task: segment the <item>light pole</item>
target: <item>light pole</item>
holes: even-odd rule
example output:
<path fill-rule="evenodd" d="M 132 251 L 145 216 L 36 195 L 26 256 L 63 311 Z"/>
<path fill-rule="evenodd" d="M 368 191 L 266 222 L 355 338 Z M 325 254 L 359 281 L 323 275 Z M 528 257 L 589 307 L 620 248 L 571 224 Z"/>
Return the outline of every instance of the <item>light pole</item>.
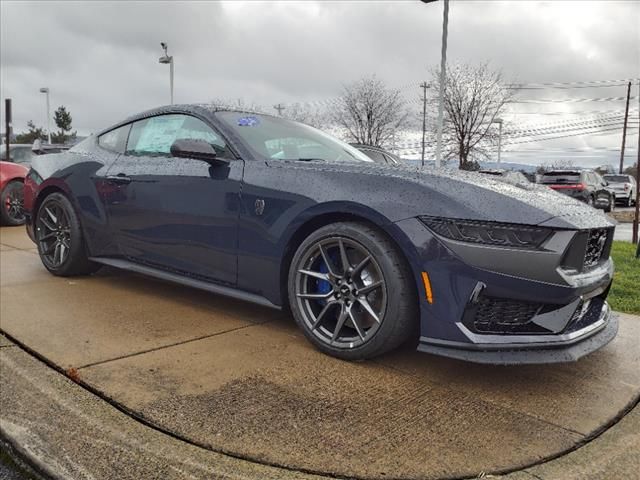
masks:
<path fill-rule="evenodd" d="M 51 138 L 50 119 L 51 121 L 50 112 L 50 101 L 49 94 L 50 92 L 48 87 L 42 87 L 44 88 L 40 88 L 39 92 L 41 93 L 45 93 L 46 95 L 46 107 L 47 125 L 48 143 L 51 144 Z"/>
<path fill-rule="evenodd" d="M 164 55 L 159 58 L 159 64 L 169 64 L 170 68 L 170 103 L 173 104 L 173 99 L 174 69 L 174 65 L 173 56 L 168 56 L 167 51 L 168 46 L 165 42 L 161 42 L 161 46 L 164 51 Z"/>
<path fill-rule="evenodd" d="M 498 154 L 497 161 L 498 165 L 500 165 L 501 157 L 501 146 L 502 130 L 503 120 L 500 118 L 495 118 L 492 123 L 497 123 L 499 124 L 499 128 L 498 149 Z"/>
<path fill-rule="evenodd" d="M 441 167 L 442 145 L 443 123 L 444 98 L 444 94 L 446 74 L 446 54 L 447 48 L 448 26 L 449 0 L 444 0 L 443 24 L 442 35 L 440 78 L 438 117 L 437 132 L 436 163 L 436 168 Z M 420 0 L 424 3 L 431 3 L 436 0 Z"/>

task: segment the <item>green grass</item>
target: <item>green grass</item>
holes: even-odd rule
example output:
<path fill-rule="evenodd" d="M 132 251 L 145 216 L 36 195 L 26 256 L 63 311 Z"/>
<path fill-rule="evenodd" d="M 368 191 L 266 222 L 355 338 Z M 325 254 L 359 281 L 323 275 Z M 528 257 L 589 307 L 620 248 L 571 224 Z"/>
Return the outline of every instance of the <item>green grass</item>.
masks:
<path fill-rule="evenodd" d="M 609 303 L 614 310 L 622 312 L 640 315 L 640 259 L 635 259 L 636 246 L 629 242 L 614 241 L 611 254 L 615 264 L 615 271 L 613 283 L 608 298 Z"/>

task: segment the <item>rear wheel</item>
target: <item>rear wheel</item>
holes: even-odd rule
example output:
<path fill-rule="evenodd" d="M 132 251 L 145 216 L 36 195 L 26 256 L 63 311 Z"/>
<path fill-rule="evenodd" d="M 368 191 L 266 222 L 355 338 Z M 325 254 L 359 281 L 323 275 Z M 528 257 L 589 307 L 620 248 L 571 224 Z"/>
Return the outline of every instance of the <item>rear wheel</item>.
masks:
<path fill-rule="evenodd" d="M 0 207 L 0 216 L 3 224 L 5 225 L 14 226 L 23 224 L 25 220 L 23 205 L 24 195 L 23 197 L 24 186 L 22 181 L 18 180 L 13 180 L 8 183 L 2 191 L 0 195 L 1 206 Z"/>
<path fill-rule="evenodd" d="M 290 306 L 295 319 L 309 340 L 322 351 L 333 356 L 349 360 L 359 360 L 374 357 L 399 346 L 413 333 L 417 320 L 415 289 L 411 274 L 399 252 L 384 234 L 364 224 L 348 222 L 328 225 L 311 234 L 300 246 L 294 256 L 289 273 L 288 288 Z"/>
<path fill-rule="evenodd" d="M 78 218 L 69 200 L 60 193 L 52 193 L 45 198 L 38 209 L 35 219 L 35 233 L 38 250 L 42 263 L 52 274 L 60 276 L 68 276 L 88 274 L 100 269 L 100 265 L 88 260 L 84 239 Z"/>

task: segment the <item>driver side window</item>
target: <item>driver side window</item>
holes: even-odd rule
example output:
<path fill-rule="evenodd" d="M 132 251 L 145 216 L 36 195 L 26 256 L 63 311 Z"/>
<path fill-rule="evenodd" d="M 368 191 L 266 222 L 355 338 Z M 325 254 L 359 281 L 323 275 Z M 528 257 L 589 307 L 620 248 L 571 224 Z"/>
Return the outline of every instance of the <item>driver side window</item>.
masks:
<path fill-rule="evenodd" d="M 200 119 L 188 115 L 172 114 L 153 117 L 135 122 L 132 127 L 127 146 L 126 154 L 133 156 L 148 156 L 171 157 L 170 148 L 174 141 L 180 139 L 196 139 L 203 140 L 212 145 L 219 157 L 230 159 L 234 158 L 222 137 Z"/>

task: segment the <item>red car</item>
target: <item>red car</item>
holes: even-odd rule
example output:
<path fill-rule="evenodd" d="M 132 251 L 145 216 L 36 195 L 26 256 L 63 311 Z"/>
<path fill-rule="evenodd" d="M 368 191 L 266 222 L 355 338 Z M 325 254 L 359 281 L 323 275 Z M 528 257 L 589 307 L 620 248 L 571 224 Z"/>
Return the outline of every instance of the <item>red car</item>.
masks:
<path fill-rule="evenodd" d="M 14 226 L 23 224 L 25 220 L 23 206 L 23 201 L 24 179 L 28 171 L 26 166 L 17 163 L 0 161 L 0 217 L 3 225 L 10 225 Z"/>

